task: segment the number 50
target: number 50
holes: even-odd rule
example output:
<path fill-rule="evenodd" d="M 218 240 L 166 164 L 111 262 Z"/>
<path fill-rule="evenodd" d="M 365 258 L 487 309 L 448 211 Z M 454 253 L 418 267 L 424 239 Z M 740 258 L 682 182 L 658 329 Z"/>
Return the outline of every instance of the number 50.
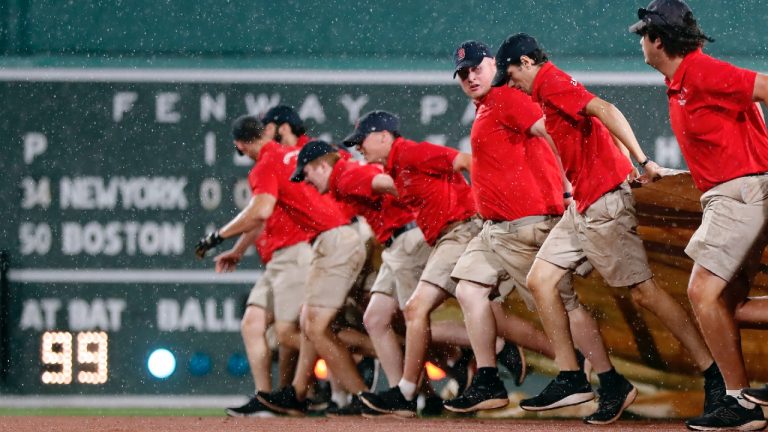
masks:
<path fill-rule="evenodd" d="M 71 384 L 73 376 L 73 338 L 71 332 L 46 332 L 42 335 L 41 358 L 44 368 L 41 378 L 44 384 Z M 80 370 L 77 376 L 77 382 L 85 384 L 101 384 L 107 381 L 108 373 L 108 335 L 104 332 L 79 332 L 77 336 L 77 362 Z"/>

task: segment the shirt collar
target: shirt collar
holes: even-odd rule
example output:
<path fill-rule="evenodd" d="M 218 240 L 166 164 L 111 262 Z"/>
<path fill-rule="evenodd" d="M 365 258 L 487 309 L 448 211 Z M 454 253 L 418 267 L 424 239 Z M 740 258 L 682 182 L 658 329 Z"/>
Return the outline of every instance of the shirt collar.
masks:
<path fill-rule="evenodd" d="M 337 161 L 334 165 L 328 181 L 328 185 L 330 194 L 335 198 L 336 196 L 336 185 L 339 177 L 343 171 L 345 171 L 346 166 L 348 163 L 348 161 L 342 158 Z"/>
<path fill-rule="evenodd" d="M 538 93 L 544 79 L 544 76 L 549 73 L 555 66 L 550 62 L 545 62 L 541 67 L 534 80 L 532 88 L 531 96 L 535 102 L 539 102 Z"/>
<path fill-rule="evenodd" d="M 398 136 L 394 141 L 391 147 L 386 164 L 385 168 L 386 168 L 387 173 L 392 173 L 395 167 L 394 167 L 396 155 L 399 151 L 400 144 L 404 141 L 404 138 Z"/>
<path fill-rule="evenodd" d="M 270 141 L 263 145 L 258 154 L 258 160 L 261 160 L 267 152 L 271 152 L 272 151 L 276 148 L 280 148 L 280 144 L 275 141 Z"/>
<path fill-rule="evenodd" d="M 296 147 L 301 148 L 308 142 L 310 141 L 310 137 L 308 137 L 305 133 L 297 138 Z"/>
<path fill-rule="evenodd" d="M 668 94 L 671 92 L 678 92 L 682 87 L 682 82 L 686 72 L 692 62 L 697 58 L 704 55 L 700 48 L 686 55 L 678 67 L 673 76 L 672 81 L 665 77 L 665 82 L 668 87 Z"/>

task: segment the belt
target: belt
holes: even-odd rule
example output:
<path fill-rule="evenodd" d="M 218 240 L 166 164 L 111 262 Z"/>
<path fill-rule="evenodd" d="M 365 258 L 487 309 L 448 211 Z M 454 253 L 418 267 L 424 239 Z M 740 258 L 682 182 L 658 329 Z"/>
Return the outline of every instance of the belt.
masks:
<path fill-rule="evenodd" d="M 357 215 L 352 217 L 349 221 L 339 226 L 347 226 L 351 225 L 360 221 L 359 217 Z M 321 232 L 316 236 L 309 241 L 311 245 L 315 245 L 314 244 L 319 236 L 323 233 Z"/>
<path fill-rule="evenodd" d="M 512 228 L 533 224 L 546 221 L 559 216 L 547 215 L 537 215 L 535 216 L 528 216 L 520 218 L 513 220 L 488 220 L 491 224 L 495 225 L 500 224 L 506 224 L 508 230 Z"/>
<path fill-rule="evenodd" d="M 472 216 L 463 220 L 462 220 L 450 222 L 442 228 L 440 232 L 439 233 L 438 238 L 442 237 L 455 228 L 460 225 L 469 222 L 474 219 L 476 218 L 476 216 Z"/>
<path fill-rule="evenodd" d="M 403 234 L 412 229 L 417 228 L 417 225 L 415 221 L 412 221 L 402 226 L 397 228 L 393 231 L 391 235 L 384 243 L 384 247 L 390 247 L 396 238 Z"/>
<path fill-rule="evenodd" d="M 746 177 L 753 176 L 761 176 L 768 175 L 768 172 L 757 172 L 759 173 L 754 173 L 745 175 Z"/>

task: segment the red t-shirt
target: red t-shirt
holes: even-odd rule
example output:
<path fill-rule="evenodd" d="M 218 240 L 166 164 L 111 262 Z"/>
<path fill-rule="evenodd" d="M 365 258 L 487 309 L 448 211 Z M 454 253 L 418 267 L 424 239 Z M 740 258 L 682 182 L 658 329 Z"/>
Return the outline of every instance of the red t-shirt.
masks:
<path fill-rule="evenodd" d="M 595 96 L 567 74 L 548 62 L 543 65 L 534 80 L 532 94 L 533 100 L 541 104 L 545 117 L 546 128 L 556 145 L 567 177 L 573 186 L 573 192 L 578 211 L 582 213 L 599 198 L 622 183 L 633 168 L 628 158 L 617 148 L 609 131 L 598 119 L 584 114 L 585 107 Z"/>
<path fill-rule="evenodd" d="M 488 94 L 476 103 L 477 109 L 471 132 L 472 160 L 471 180 L 472 188 L 479 213 L 484 219 L 499 220 L 512 220 L 535 215 L 561 215 L 563 211 L 563 184 L 559 166 L 549 145 L 544 139 L 529 135 L 529 130 L 543 115 L 539 106 L 532 101 L 530 97 L 519 90 L 505 86 L 492 88 Z"/>
<path fill-rule="evenodd" d="M 283 211 L 302 229 L 313 234 L 312 239 L 319 233 L 335 228 L 349 222 L 330 198 L 321 196 L 314 188 L 304 183 L 294 183 L 289 180 L 296 166 L 296 155 L 295 148 L 285 148 L 274 142 L 270 142 L 264 145 L 259 154 L 258 161 L 252 171 L 254 194 L 268 194 L 277 198 L 276 207 Z"/>
<path fill-rule="evenodd" d="M 401 200 L 417 212 L 417 222 L 423 233 L 428 244 L 434 245 L 442 229 L 452 222 L 464 220 L 477 213 L 471 190 L 463 176 L 453 170 L 453 162 L 459 152 L 454 149 L 425 142 L 418 143 L 401 137 L 394 140 L 385 169 L 388 174 L 393 177 Z"/>
<path fill-rule="evenodd" d="M 338 201 L 350 204 L 358 214 L 362 215 L 371 227 L 379 242 L 384 243 L 390 238 L 394 230 L 413 221 L 415 216 L 412 210 L 392 195 L 375 193 L 372 188 L 373 177 L 384 172 L 379 165 L 363 165 L 356 161 L 342 159 L 335 164 L 329 180 L 329 193 Z"/>
<path fill-rule="evenodd" d="M 723 182 L 746 175 L 768 171 L 768 136 L 764 120 L 753 100 L 756 73 L 710 57 L 699 50 L 686 55 L 671 80 L 666 79 L 671 125 L 696 185 L 700 190 L 705 191 Z"/>
<path fill-rule="evenodd" d="M 264 264 L 268 263 L 271 259 L 274 251 L 313 238 L 317 233 L 305 230 L 300 227 L 283 211 L 281 207 L 276 206 L 272 214 L 267 221 L 264 229 L 254 242 L 254 244 Z M 248 180 L 252 191 L 257 190 L 257 181 L 254 175 L 255 169 L 255 164 L 248 176 Z"/>

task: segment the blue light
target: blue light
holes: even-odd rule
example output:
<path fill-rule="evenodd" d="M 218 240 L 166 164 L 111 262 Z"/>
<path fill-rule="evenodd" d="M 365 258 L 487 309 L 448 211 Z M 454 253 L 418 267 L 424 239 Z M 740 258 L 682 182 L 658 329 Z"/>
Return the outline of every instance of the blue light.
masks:
<path fill-rule="evenodd" d="M 202 376 L 207 374 L 211 371 L 212 365 L 212 361 L 210 356 L 204 353 L 197 352 L 191 356 L 188 364 L 188 368 L 191 375 L 196 376 Z"/>
<path fill-rule="evenodd" d="M 242 354 L 238 353 L 234 353 L 229 357 L 227 364 L 227 369 L 230 374 L 234 376 L 242 376 L 246 375 L 249 371 L 249 366 L 247 358 Z"/>
<path fill-rule="evenodd" d="M 146 364 L 151 375 L 157 378 L 162 379 L 167 378 L 175 372 L 176 366 L 176 360 L 174 355 L 169 350 L 160 348 L 151 353 Z"/>

